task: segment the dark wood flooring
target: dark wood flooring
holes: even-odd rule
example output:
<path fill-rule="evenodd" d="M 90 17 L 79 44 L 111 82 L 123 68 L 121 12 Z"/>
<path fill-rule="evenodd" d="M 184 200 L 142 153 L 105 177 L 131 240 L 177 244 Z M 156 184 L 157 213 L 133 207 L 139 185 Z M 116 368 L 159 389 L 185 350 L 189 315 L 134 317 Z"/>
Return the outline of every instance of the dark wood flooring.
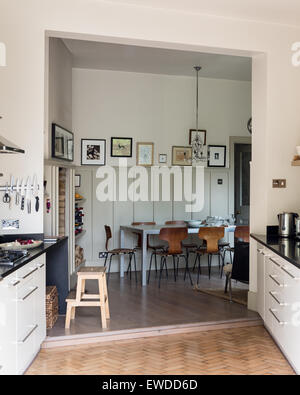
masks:
<path fill-rule="evenodd" d="M 127 277 L 121 280 L 118 273 L 111 274 L 108 285 L 111 318 L 108 322 L 108 329 L 102 331 L 99 309 L 93 307 L 77 308 L 76 319 L 72 321 L 70 329 L 64 329 L 65 316 L 60 316 L 54 327 L 48 331 L 48 336 L 52 338 L 63 336 L 94 333 L 151 327 L 197 323 L 252 319 L 259 318 L 257 313 L 248 310 L 245 306 L 195 291 L 188 280 L 183 281 L 183 271 L 180 272 L 178 280 L 174 283 L 173 271 L 169 270 L 169 279 L 163 278 L 160 290 L 158 286 L 158 282 L 155 278 L 155 271 L 151 275 L 150 284 L 146 287 L 141 287 L 140 283 L 135 284 L 134 273 L 131 280 Z M 225 279 L 220 279 L 218 268 L 214 267 L 212 271 L 212 276 L 210 280 L 204 267 L 199 286 L 204 289 L 223 289 Z M 94 293 L 96 284 L 91 281 L 87 283 L 87 291 Z M 233 287 L 245 288 L 245 285 L 233 282 Z M 197 274 L 193 274 L 194 281 Z"/>

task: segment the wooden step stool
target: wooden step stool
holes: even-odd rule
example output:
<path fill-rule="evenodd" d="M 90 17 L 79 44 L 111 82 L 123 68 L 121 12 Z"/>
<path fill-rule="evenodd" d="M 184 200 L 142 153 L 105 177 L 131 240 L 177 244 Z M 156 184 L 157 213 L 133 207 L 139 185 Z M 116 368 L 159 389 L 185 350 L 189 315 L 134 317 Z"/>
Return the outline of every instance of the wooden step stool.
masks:
<path fill-rule="evenodd" d="M 106 320 L 111 318 L 110 317 L 107 288 L 105 268 L 103 267 L 82 267 L 77 273 L 77 280 L 76 296 L 74 292 L 71 292 L 66 300 L 67 304 L 67 311 L 66 315 L 65 328 L 70 328 L 70 321 L 75 318 L 75 311 L 76 307 L 87 306 L 91 307 L 96 306 L 100 307 L 101 314 L 102 328 L 107 328 L 107 324 Z M 85 294 L 85 284 L 86 280 L 97 280 L 99 288 L 99 294 Z"/>

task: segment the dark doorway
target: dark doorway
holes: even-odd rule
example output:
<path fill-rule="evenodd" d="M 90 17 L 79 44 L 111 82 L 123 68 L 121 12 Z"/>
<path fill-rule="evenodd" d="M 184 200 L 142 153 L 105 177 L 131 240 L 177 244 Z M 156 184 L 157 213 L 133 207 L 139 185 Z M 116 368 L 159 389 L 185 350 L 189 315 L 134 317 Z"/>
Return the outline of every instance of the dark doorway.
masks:
<path fill-rule="evenodd" d="M 251 144 L 235 144 L 234 149 L 234 166 L 235 174 L 234 183 L 235 209 L 236 225 L 249 225 L 250 198 L 250 172 L 251 150 Z"/>

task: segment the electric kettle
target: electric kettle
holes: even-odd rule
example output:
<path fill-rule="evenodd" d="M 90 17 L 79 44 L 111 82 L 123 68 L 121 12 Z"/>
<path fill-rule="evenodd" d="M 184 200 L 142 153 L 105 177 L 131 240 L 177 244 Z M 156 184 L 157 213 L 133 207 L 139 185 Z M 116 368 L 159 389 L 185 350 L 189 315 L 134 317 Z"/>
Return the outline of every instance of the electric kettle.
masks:
<path fill-rule="evenodd" d="M 283 212 L 285 213 L 278 214 L 279 226 L 279 236 L 284 237 L 290 237 L 295 235 L 295 219 L 298 218 L 298 214 L 294 213 L 287 213 Z"/>

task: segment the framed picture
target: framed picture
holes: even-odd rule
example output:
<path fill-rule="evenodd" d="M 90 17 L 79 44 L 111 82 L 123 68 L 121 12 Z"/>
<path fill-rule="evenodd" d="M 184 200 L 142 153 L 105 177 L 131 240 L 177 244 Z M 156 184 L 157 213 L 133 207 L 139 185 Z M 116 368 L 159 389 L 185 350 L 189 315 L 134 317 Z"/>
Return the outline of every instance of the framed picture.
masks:
<path fill-rule="evenodd" d="M 167 154 L 159 154 L 159 163 L 167 163 Z"/>
<path fill-rule="evenodd" d="M 97 166 L 105 165 L 106 161 L 106 140 L 100 139 L 82 139 L 81 142 L 81 165 L 99 165 Z"/>
<path fill-rule="evenodd" d="M 73 162 L 74 158 L 74 136 L 72 132 L 52 122 L 52 157 L 55 158 Z"/>
<path fill-rule="evenodd" d="M 172 149 L 172 165 L 185 166 L 191 166 L 192 164 L 192 147 L 177 146 L 173 146 Z"/>
<path fill-rule="evenodd" d="M 81 185 L 81 175 L 75 175 L 75 187 L 80 187 Z"/>
<path fill-rule="evenodd" d="M 202 130 L 190 129 L 189 134 L 189 144 L 192 145 L 196 143 L 200 145 L 206 145 L 206 130 Z"/>
<path fill-rule="evenodd" d="M 226 146 L 222 145 L 209 145 L 208 148 L 208 167 L 225 167 L 226 165 Z"/>
<path fill-rule="evenodd" d="M 137 165 L 144 166 L 151 166 L 153 165 L 154 151 L 154 143 L 137 142 Z"/>
<path fill-rule="evenodd" d="M 112 137 L 111 140 L 111 157 L 132 157 L 132 143 L 133 139 L 131 138 L 117 137 Z"/>

